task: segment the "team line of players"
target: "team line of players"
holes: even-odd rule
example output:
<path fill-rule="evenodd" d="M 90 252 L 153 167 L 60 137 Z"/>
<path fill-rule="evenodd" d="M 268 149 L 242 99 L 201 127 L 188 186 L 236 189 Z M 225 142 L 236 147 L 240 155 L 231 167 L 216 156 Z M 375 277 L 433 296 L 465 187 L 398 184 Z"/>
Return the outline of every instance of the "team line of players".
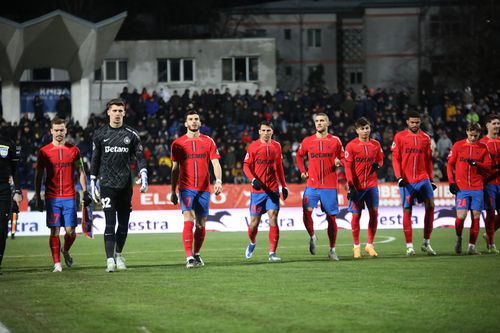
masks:
<path fill-rule="evenodd" d="M 113 99 L 106 105 L 110 123 L 96 131 L 93 141 L 93 154 L 90 171 L 90 183 L 87 190 L 86 178 L 78 149 L 65 141 L 66 127 L 62 119 L 52 119 L 51 131 L 53 141 L 39 150 L 35 187 L 35 199 L 40 207 L 42 176 L 46 174 L 45 193 L 47 225 L 51 230 L 49 243 L 54 263 L 53 272 L 62 272 L 60 252 L 69 268 L 74 264 L 70 250 L 75 239 L 76 213 L 74 173 L 79 173 L 79 181 L 84 192 L 83 201 L 86 206 L 93 200 L 102 204 L 106 223 L 104 235 L 107 272 L 127 269 L 122 253 L 127 237 L 133 187 L 130 166 L 133 159 L 137 160 L 141 193 L 148 191 L 147 170 L 139 135 L 134 129 L 124 124 L 125 106 L 121 99 Z M 329 260 L 339 260 L 336 249 L 338 203 L 337 198 L 337 169 L 342 163 L 345 169 L 348 186 L 349 210 L 352 214 L 353 257 L 362 258 L 359 239 L 361 211 L 366 207 L 369 213 L 367 245 L 364 250 L 371 257 L 378 256 L 373 244 L 377 228 L 379 197 L 376 171 L 382 166 L 384 156 L 379 142 L 370 137 L 371 125 L 366 118 L 357 119 L 355 126 L 358 137 L 349 142 L 344 150 L 341 139 L 329 133 L 330 120 L 325 113 L 315 115 L 315 133 L 303 140 L 296 156 L 297 165 L 302 177 L 307 183 L 303 196 L 303 221 L 309 236 L 309 251 L 314 255 L 317 251 L 317 239 L 311 212 L 320 204 L 328 222 Z M 467 254 L 478 254 L 475 246 L 478 237 L 480 212 L 486 207 L 486 238 L 489 252 L 498 254 L 494 241 L 494 232 L 500 225 L 500 137 L 500 116 L 490 114 L 486 120 L 487 135 L 480 140 L 481 127 L 477 124 L 467 126 L 467 138 L 454 144 L 448 158 L 447 172 L 451 191 L 456 197 L 456 254 L 462 253 L 462 231 L 468 209 L 473 212 Z M 200 133 L 201 119 L 197 111 L 189 110 L 184 118 L 187 133 L 173 142 L 171 151 L 172 169 L 171 200 L 173 204 L 180 204 L 184 219 L 183 240 L 187 268 L 205 266 L 200 253 L 205 237 L 210 197 L 210 163 L 216 179 L 213 188 L 215 195 L 222 193 L 222 173 L 217 148 L 213 139 Z M 396 134 L 391 148 L 393 168 L 398 181 L 403 207 L 403 228 L 406 244 L 406 256 L 416 255 L 412 238 L 411 214 L 414 203 L 425 203 L 424 234 L 421 250 L 430 255 L 436 255 L 430 244 L 434 216 L 432 151 L 430 137 L 420 129 L 421 118 L 418 112 L 409 111 L 406 117 L 407 128 Z M 261 216 L 267 212 L 269 219 L 269 262 L 278 262 L 282 260 L 276 253 L 279 240 L 278 215 L 280 207 L 280 187 L 283 200 L 287 199 L 288 191 L 284 175 L 281 145 L 273 139 L 273 124 L 264 120 L 258 126 L 259 138 L 248 145 L 243 171 L 251 181 L 250 222 L 248 229 L 249 242 L 244 255 L 249 260 L 254 253 Z M 65 228 L 64 245 L 60 245 L 59 235 L 61 226 Z"/>

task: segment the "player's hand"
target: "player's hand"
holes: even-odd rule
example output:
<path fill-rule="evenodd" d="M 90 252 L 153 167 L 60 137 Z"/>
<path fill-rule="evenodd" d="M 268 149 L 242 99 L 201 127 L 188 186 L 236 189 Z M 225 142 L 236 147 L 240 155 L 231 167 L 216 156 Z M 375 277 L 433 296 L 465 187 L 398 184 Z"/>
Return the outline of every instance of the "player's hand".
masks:
<path fill-rule="evenodd" d="M 357 189 L 353 186 L 349 186 L 348 192 L 347 195 L 347 199 L 349 200 L 353 200 L 357 194 L 358 193 Z"/>
<path fill-rule="evenodd" d="M 466 160 L 467 162 L 470 166 L 475 166 L 473 167 L 477 166 L 477 162 L 476 161 L 471 159 L 468 159 Z"/>
<path fill-rule="evenodd" d="M 13 201 L 17 204 L 18 208 L 20 204 L 23 199 L 23 196 L 21 191 L 20 190 L 16 190 L 15 192 L 14 190 Z"/>
<path fill-rule="evenodd" d="M 140 192 L 143 193 L 147 192 L 148 188 L 148 178 L 147 171 L 144 169 L 143 168 L 140 172 L 140 184 L 141 182 Z"/>
<path fill-rule="evenodd" d="M 433 190 L 433 191 L 437 189 L 437 185 L 433 182 L 431 182 L 431 186 Z"/>
<path fill-rule="evenodd" d="M 378 163 L 374 162 L 371 164 L 372 168 L 375 172 L 381 168 L 379 167 L 381 167 Z"/>
<path fill-rule="evenodd" d="M 216 179 L 214 186 L 214 194 L 217 195 L 218 195 L 222 193 L 222 180 L 220 179 Z"/>
<path fill-rule="evenodd" d="M 34 198 L 35 202 L 35 208 L 37 211 L 42 212 L 43 210 L 43 201 L 41 199 L 40 195 L 35 194 Z"/>
<path fill-rule="evenodd" d="M 282 192 L 283 200 L 286 200 L 288 198 L 289 192 L 287 187 L 282 187 Z"/>
<path fill-rule="evenodd" d="M 452 194 L 456 195 L 460 190 L 456 183 L 451 183 L 449 186 L 449 190 Z"/>
<path fill-rule="evenodd" d="M 305 173 L 301 173 L 301 179 L 306 180 L 309 176 L 307 172 L 303 172 Z"/>
<path fill-rule="evenodd" d="M 401 177 L 399 177 L 397 183 L 398 181 L 398 186 L 401 187 L 405 187 L 409 184 Z"/>
<path fill-rule="evenodd" d="M 92 175 L 90 177 L 90 193 L 92 198 L 95 203 L 99 203 L 100 201 L 100 195 L 99 188 L 97 182 L 96 176 Z"/>
<path fill-rule="evenodd" d="M 177 195 L 175 191 L 171 192 L 171 197 L 170 201 L 175 205 L 179 204 L 178 203 L 178 199 Z"/>
<path fill-rule="evenodd" d="M 336 167 L 340 167 L 341 166 L 341 162 L 340 159 L 336 158 L 335 159 L 335 165 Z"/>
<path fill-rule="evenodd" d="M 258 191 L 262 189 L 262 184 L 258 179 L 254 178 L 251 182 L 252 187 L 256 190 Z"/>
<path fill-rule="evenodd" d="M 83 194 L 83 202 L 85 207 L 88 207 L 92 202 L 92 198 L 89 192 L 88 191 L 84 191 Z"/>

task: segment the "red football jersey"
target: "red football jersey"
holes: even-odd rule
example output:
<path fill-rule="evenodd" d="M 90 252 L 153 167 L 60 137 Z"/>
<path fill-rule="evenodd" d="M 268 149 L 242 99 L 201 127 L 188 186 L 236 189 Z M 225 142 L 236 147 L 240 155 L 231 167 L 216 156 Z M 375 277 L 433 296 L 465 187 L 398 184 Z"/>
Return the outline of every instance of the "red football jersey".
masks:
<path fill-rule="evenodd" d="M 393 167 L 396 178 L 402 177 L 404 180 L 410 183 L 416 183 L 427 179 L 433 182 L 433 171 L 432 154 L 429 136 L 421 130 L 416 133 L 413 133 L 407 129 L 396 133 L 392 146 L 392 159 Z"/>
<path fill-rule="evenodd" d="M 448 158 L 447 172 L 449 183 L 456 183 L 461 190 L 483 190 L 483 176 L 489 172 L 491 165 L 491 158 L 485 144 L 479 142 L 473 143 L 468 143 L 466 139 L 458 141 L 454 144 Z M 477 163 L 477 166 L 471 166 L 466 160 L 471 159 Z"/>
<path fill-rule="evenodd" d="M 77 147 L 66 142 L 64 146 L 54 146 L 51 142 L 40 149 L 38 153 L 37 165 L 37 169 L 41 171 L 45 170 L 46 174 L 45 193 L 45 198 L 75 198 L 75 173 L 76 167 L 81 161 L 80 151 Z"/>
<path fill-rule="evenodd" d="M 270 143 L 264 143 L 259 139 L 250 144 L 247 149 L 247 153 L 245 157 L 243 169 L 246 176 L 251 180 L 255 178 L 261 181 L 264 188 L 258 191 L 252 187 L 251 191 L 254 193 L 264 193 L 266 188 L 271 191 L 277 191 L 279 188 L 278 183 L 278 179 L 283 187 L 286 187 L 283 166 L 281 145 L 276 140 L 271 140 Z"/>
<path fill-rule="evenodd" d="M 191 189 L 199 191 L 209 191 L 210 179 L 209 164 L 211 160 L 220 158 L 217 148 L 213 139 L 200 133 L 200 137 L 190 138 L 186 135 L 181 136 L 172 143 L 171 154 L 171 160 L 178 162 L 180 167 L 179 182 L 179 188 L 184 189 Z"/>
<path fill-rule="evenodd" d="M 301 173 L 305 173 L 306 171 L 304 160 L 304 156 L 307 155 L 308 161 L 308 171 L 309 176 L 307 180 L 307 186 L 317 188 L 325 188 L 336 189 L 338 184 L 336 171 L 335 158 L 342 159 L 343 157 L 343 148 L 341 140 L 336 136 L 329 134 L 325 138 L 320 138 L 313 134 L 314 135 L 304 138 L 297 152 L 296 157 L 297 165 Z"/>
<path fill-rule="evenodd" d="M 500 138 L 492 139 L 486 136 L 485 136 L 479 140 L 486 145 L 490 156 L 492 160 L 492 166 L 499 165 L 500 163 Z M 487 184 L 500 185 L 500 170 L 496 169 L 492 169 L 492 171 L 485 179 Z"/>
<path fill-rule="evenodd" d="M 378 185 L 377 175 L 372 166 L 374 162 L 381 166 L 384 158 L 383 152 L 379 142 L 373 139 L 369 139 L 366 143 L 358 139 L 360 138 L 355 138 L 347 144 L 345 152 L 345 157 L 344 161 L 347 180 L 349 185 L 354 185 L 356 189 L 364 190 Z"/>

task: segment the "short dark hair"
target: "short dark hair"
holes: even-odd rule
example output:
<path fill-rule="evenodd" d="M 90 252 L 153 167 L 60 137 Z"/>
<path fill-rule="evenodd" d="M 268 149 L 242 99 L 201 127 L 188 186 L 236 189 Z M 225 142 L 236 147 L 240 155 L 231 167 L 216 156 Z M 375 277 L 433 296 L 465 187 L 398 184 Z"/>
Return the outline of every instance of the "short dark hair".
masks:
<path fill-rule="evenodd" d="M 492 113 L 493 114 L 488 114 L 485 118 L 485 124 L 487 124 L 493 121 L 494 120 L 500 120 L 500 116 L 498 114 Z"/>
<path fill-rule="evenodd" d="M 65 124 L 65 120 L 62 118 L 55 116 L 57 117 L 54 117 L 51 121 L 51 127 L 52 129 L 53 125 L 56 125 Z"/>
<path fill-rule="evenodd" d="M 116 105 L 125 107 L 125 101 L 123 99 L 119 98 L 113 98 L 115 99 L 111 99 L 106 105 L 106 110 L 108 110 L 112 105 Z"/>
<path fill-rule="evenodd" d="M 198 110 L 192 109 L 188 109 L 188 110 L 185 114 L 184 121 L 187 121 L 187 117 L 191 115 L 198 115 L 200 118 L 200 122 L 201 120 L 201 115 L 196 111 Z"/>
<path fill-rule="evenodd" d="M 481 128 L 480 124 L 476 123 L 469 123 L 466 128 L 467 131 L 474 131 L 481 132 Z"/>
<path fill-rule="evenodd" d="M 406 115 L 406 120 L 409 120 L 409 118 L 419 118 L 420 120 L 421 116 L 420 113 L 418 111 L 414 110 L 409 110 Z"/>
<path fill-rule="evenodd" d="M 262 126 L 267 126 L 274 130 L 274 126 L 272 122 L 264 120 L 265 121 L 261 121 L 258 125 L 258 129 L 260 130 Z"/>
<path fill-rule="evenodd" d="M 356 129 L 357 128 L 364 127 L 364 126 L 369 125 L 371 126 L 371 124 L 369 120 L 365 117 L 361 117 L 356 121 L 354 125 Z"/>

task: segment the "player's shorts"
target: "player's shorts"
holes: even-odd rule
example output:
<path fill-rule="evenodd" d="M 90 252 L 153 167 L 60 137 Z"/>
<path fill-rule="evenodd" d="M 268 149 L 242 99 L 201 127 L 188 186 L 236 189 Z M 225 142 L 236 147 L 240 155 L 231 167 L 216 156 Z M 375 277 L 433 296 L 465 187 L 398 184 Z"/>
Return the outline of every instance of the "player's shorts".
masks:
<path fill-rule="evenodd" d="M 46 218 L 47 227 L 51 228 L 54 227 L 77 227 L 77 213 L 76 200 L 73 198 L 50 198 L 46 200 L 46 209 L 47 213 Z"/>
<path fill-rule="evenodd" d="M 338 206 L 337 189 L 321 189 L 310 187 L 306 187 L 304 192 L 302 201 L 303 209 L 308 208 L 316 208 L 319 200 L 321 202 L 322 210 L 327 214 L 331 216 L 338 214 L 339 210 Z"/>
<path fill-rule="evenodd" d="M 401 199 L 403 204 L 403 208 L 409 208 L 415 204 L 416 202 L 421 203 L 426 199 L 430 199 L 434 198 L 434 194 L 430 180 L 427 179 L 416 183 L 411 183 L 404 187 L 400 187 L 400 191 Z"/>
<path fill-rule="evenodd" d="M 482 211 L 484 206 L 484 194 L 483 190 L 461 190 L 457 193 L 455 201 L 456 205 L 456 210 L 467 210 Z"/>
<path fill-rule="evenodd" d="M 270 193 L 251 193 L 250 200 L 250 216 L 260 216 L 264 214 L 270 210 L 274 210 L 278 211 L 280 208 L 280 198 L 279 191 L 275 191 Z"/>
<path fill-rule="evenodd" d="M 484 201 L 486 210 L 493 210 L 500 209 L 500 185 L 488 184 L 485 187 L 484 191 L 485 199 Z"/>
<path fill-rule="evenodd" d="M 123 188 L 114 188 L 103 186 L 100 187 L 101 204 L 104 211 L 132 211 L 132 195 L 133 191 L 132 186 L 127 186 Z"/>
<path fill-rule="evenodd" d="M 359 190 L 354 198 L 349 201 L 349 207 L 348 211 L 352 213 L 360 213 L 364 208 L 366 203 L 368 209 L 378 208 L 379 204 L 379 194 L 378 187 L 375 186 L 364 190 Z"/>
<path fill-rule="evenodd" d="M 210 193 L 206 191 L 200 191 L 189 189 L 180 189 L 179 192 L 181 208 L 182 212 L 194 210 L 196 217 L 206 217 L 209 213 Z"/>

